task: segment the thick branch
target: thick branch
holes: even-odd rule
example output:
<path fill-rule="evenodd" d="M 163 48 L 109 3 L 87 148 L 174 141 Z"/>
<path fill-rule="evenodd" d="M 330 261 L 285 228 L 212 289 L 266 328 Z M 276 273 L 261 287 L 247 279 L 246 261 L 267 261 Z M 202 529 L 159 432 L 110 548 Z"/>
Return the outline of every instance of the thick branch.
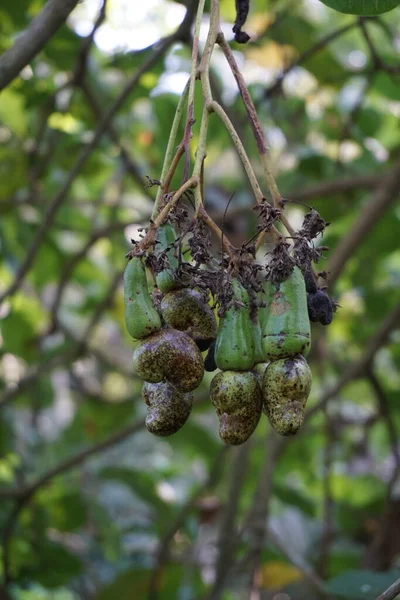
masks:
<path fill-rule="evenodd" d="M 24 32 L 18 37 L 13 46 L 4 53 L 0 58 L 0 91 L 5 88 L 36 55 L 56 32 L 66 20 L 68 16 L 78 3 L 78 0 L 48 0 L 43 9 Z"/>

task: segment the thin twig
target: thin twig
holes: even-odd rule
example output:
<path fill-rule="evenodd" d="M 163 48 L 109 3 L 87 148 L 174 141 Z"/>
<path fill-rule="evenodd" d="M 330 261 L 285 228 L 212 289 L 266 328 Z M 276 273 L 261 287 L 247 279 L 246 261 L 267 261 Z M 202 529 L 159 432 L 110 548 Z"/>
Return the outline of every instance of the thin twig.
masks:
<path fill-rule="evenodd" d="M 105 112 L 102 120 L 98 126 L 91 142 L 82 151 L 63 185 L 47 209 L 40 225 L 27 251 L 25 259 L 18 269 L 13 282 L 0 296 L 0 303 L 19 288 L 24 278 L 32 266 L 42 242 L 59 209 L 67 197 L 72 183 L 80 173 L 83 167 L 103 135 L 107 130 L 112 120 L 139 82 L 144 73 L 151 69 L 164 54 L 167 49 L 184 34 L 184 27 L 191 26 L 187 23 L 186 18 L 176 33 L 162 40 L 147 59 L 130 79 L 109 109 Z"/>
<path fill-rule="evenodd" d="M 349 31 L 358 26 L 358 20 L 356 20 L 351 23 L 337 29 L 320 39 L 315 45 L 308 49 L 302 54 L 294 62 L 284 69 L 277 79 L 267 88 L 264 94 L 264 99 L 266 99 L 277 92 L 281 88 L 283 80 L 292 70 L 306 62 L 311 57 L 318 53 L 335 40 Z"/>
<path fill-rule="evenodd" d="M 249 453 L 251 446 L 250 440 L 236 450 L 236 456 L 231 470 L 232 474 L 228 494 L 228 499 L 223 511 L 218 542 L 218 557 L 216 567 L 215 579 L 209 596 L 209 600 L 219 600 L 223 594 L 227 578 L 235 560 L 235 551 L 238 541 L 238 537 L 235 525 L 240 500 L 246 478 Z"/>
<path fill-rule="evenodd" d="M 7 520 L 2 536 L 3 557 L 3 575 L 6 585 L 10 579 L 9 566 L 9 543 L 20 513 L 26 505 L 38 491 L 48 484 L 55 478 L 64 473 L 82 464 L 88 459 L 113 446 L 121 442 L 132 435 L 144 429 L 145 421 L 141 420 L 126 427 L 120 431 L 111 435 L 106 439 L 88 448 L 61 462 L 52 469 L 49 470 L 31 484 L 25 487 L 15 490 L 14 498 L 17 500 L 13 509 Z M 7 497 L 11 497 L 10 490 L 5 490 Z"/>
<path fill-rule="evenodd" d="M 327 269 L 330 273 L 329 285 L 333 286 L 343 269 L 348 259 L 354 254 L 354 250 L 358 247 L 391 205 L 394 203 L 400 192 L 400 161 L 398 161 L 388 175 L 384 178 L 371 199 L 362 209 L 359 213 L 356 221 L 345 236 L 341 240 L 336 248 L 329 261 L 329 265 Z"/>
<path fill-rule="evenodd" d="M 157 588 L 162 572 L 163 567 L 168 559 L 170 547 L 172 541 L 176 533 L 184 524 L 187 518 L 196 506 L 199 497 L 206 492 L 211 490 L 215 486 L 224 470 L 225 461 L 230 448 L 226 446 L 221 449 L 216 458 L 205 482 L 197 487 L 193 493 L 182 507 L 174 521 L 167 529 L 161 539 L 156 552 L 155 565 L 150 580 L 148 596 L 148 600 L 155 600 L 157 596 Z"/>

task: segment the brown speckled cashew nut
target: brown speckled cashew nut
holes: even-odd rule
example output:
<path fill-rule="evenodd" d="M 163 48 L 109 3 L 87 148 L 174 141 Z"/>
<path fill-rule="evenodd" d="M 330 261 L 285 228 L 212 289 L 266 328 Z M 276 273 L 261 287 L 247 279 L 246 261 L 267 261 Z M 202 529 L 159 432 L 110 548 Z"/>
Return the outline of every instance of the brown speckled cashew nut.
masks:
<path fill-rule="evenodd" d="M 186 288 L 180 290 L 169 292 L 163 298 L 161 304 L 161 311 L 166 324 L 170 327 L 185 332 L 199 344 L 206 343 L 204 349 L 207 349 L 210 342 L 217 337 L 217 325 L 214 313 L 208 304 L 206 304 L 202 295 L 197 290 Z"/>
<path fill-rule="evenodd" d="M 312 381 L 311 371 L 304 357 L 300 355 L 271 362 L 264 373 L 262 389 L 263 389 L 264 409 L 269 418 L 271 425 L 277 433 L 286 436 L 295 434 L 303 424 L 305 406 L 311 389 Z"/>
<path fill-rule="evenodd" d="M 152 383 L 158 383 L 166 379 L 180 391 L 189 392 L 197 388 L 201 382 L 204 374 L 204 368 L 202 356 L 194 341 L 186 333 L 171 329 L 164 329 L 144 340 L 138 345 L 133 354 L 133 366 L 135 374 L 145 381 Z"/>
<path fill-rule="evenodd" d="M 254 431 L 258 423 L 262 409 L 262 392 L 255 375 L 251 372 L 224 371 L 216 374 L 211 382 L 210 393 L 211 400 L 216 409 L 219 420 L 219 435 L 226 444 L 237 445 L 244 443 Z"/>
<path fill-rule="evenodd" d="M 169 383 L 165 381 L 160 383 L 144 383 L 142 389 L 142 395 L 148 407 L 148 414 L 146 418 L 146 426 L 149 432 L 158 436 L 170 436 L 179 430 L 186 422 L 190 414 L 193 403 L 193 394 L 180 392 L 173 386 Z"/>

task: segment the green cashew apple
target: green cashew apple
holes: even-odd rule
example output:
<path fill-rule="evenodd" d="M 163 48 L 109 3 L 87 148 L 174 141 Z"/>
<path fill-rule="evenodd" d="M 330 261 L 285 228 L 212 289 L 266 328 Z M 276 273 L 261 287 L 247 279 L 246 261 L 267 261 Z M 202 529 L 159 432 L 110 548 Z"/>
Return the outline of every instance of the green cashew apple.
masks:
<path fill-rule="evenodd" d="M 288 279 L 277 285 L 269 282 L 267 288 L 267 300 L 268 312 L 264 321 L 262 333 L 262 341 L 264 356 L 270 360 L 275 360 L 301 354 L 306 355 L 310 348 L 310 324 L 308 314 L 306 289 L 303 276 L 299 268 L 295 267 Z"/>
<path fill-rule="evenodd" d="M 219 435 L 226 444 L 237 445 L 244 443 L 254 431 L 259 421 L 262 410 L 262 392 L 255 375 L 251 372 L 224 371 L 217 373 L 211 381 L 210 392 L 210 397 L 219 418 Z"/>
<path fill-rule="evenodd" d="M 148 288 L 145 267 L 141 257 L 135 255 L 128 263 L 124 272 L 124 291 L 125 321 L 128 332 L 135 339 L 141 339 L 146 337 L 157 331 L 161 328 L 161 320 L 159 315 L 153 304 Z"/>
<path fill-rule="evenodd" d="M 254 346 L 254 364 L 256 365 L 260 363 L 264 363 L 265 361 L 262 345 L 262 334 L 260 324 L 258 318 L 258 314 L 253 318 L 251 318 L 251 323 L 252 331 Z"/>
<path fill-rule="evenodd" d="M 148 414 L 146 418 L 146 427 L 150 433 L 159 436 L 170 436 L 179 430 L 186 422 L 190 414 L 193 403 L 193 394 L 180 392 L 172 385 L 166 381 L 159 383 L 144 383 L 142 389 L 142 394 L 148 408 Z"/>
<path fill-rule="evenodd" d="M 168 293 L 163 297 L 161 304 L 161 309 L 162 315 L 167 325 L 171 328 L 183 331 L 195 340 L 201 351 L 208 349 L 211 342 L 217 336 L 217 323 L 213 312 L 209 305 L 205 303 L 203 296 L 197 290 L 186 288 Z"/>
<path fill-rule="evenodd" d="M 291 358 L 281 359 L 270 363 L 264 372 L 262 388 L 263 392 L 264 408 L 269 418 L 270 423 L 277 433 L 285 436 L 295 434 L 303 424 L 305 407 L 312 386 L 312 376 L 311 371 L 304 357 L 298 355 Z"/>
<path fill-rule="evenodd" d="M 252 323 L 250 318 L 248 293 L 238 280 L 234 279 L 232 282 L 233 296 L 233 301 L 220 321 L 215 348 L 215 361 L 218 368 L 227 371 L 248 371 L 254 365 L 254 344 Z"/>
<path fill-rule="evenodd" d="M 177 330 L 169 329 L 163 329 L 138 344 L 133 355 L 133 368 L 137 376 L 150 383 L 159 383 L 165 379 L 181 392 L 190 392 L 197 388 L 201 382 L 204 374 L 204 367 L 202 355 L 194 341 L 185 333 Z"/>
<path fill-rule="evenodd" d="M 166 293 L 180 286 L 178 285 L 176 279 L 176 272 L 179 266 L 179 258 L 177 255 L 177 250 L 174 245 L 178 238 L 174 229 L 169 223 L 164 223 L 158 228 L 156 236 L 156 252 L 166 252 L 166 256 L 168 261 L 168 266 L 156 275 L 156 283 L 158 288 L 161 292 Z"/>

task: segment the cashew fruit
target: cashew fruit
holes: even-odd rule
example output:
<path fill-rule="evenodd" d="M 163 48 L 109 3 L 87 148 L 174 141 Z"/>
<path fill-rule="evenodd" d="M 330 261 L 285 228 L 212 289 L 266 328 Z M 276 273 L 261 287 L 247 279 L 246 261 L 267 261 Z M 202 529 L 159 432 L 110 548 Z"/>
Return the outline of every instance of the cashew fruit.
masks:
<path fill-rule="evenodd" d="M 254 365 L 265 362 L 263 350 L 262 345 L 262 334 L 260 324 L 257 316 L 253 319 L 251 319 L 251 324 L 253 337 L 254 349 Z"/>
<path fill-rule="evenodd" d="M 141 339 L 146 337 L 157 331 L 161 328 L 161 320 L 159 315 L 152 302 L 148 288 L 145 267 L 142 258 L 138 256 L 134 256 L 127 264 L 124 273 L 124 293 L 125 319 L 126 327 L 130 335 L 135 339 Z"/>
<path fill-rule="evenodd" d="M 202 355 L 194 341 L 185 333 L 177 330 L 169 329 L 163 329 L 139 343 L 133 354 L 133 368 L 137 376 L 150 383 L 159 383 L 165 379 L 180 391 L 185 392 L 193 391 L 201 383 L 204 373 L 204 368 Z"/>
<path fill-rule="evenodd" d="M 222 370 L 245 371 L 250 370 L 254 363 L 254 345 L 252 324 L 250 317 L 248 301 L 248 293 L 242 285 L 237 279 L 233 279 L 232 283 L 233 295 L 233 301 L 220 321 L 215 348 L 215 359 L 216 365 Z"/>
<path fill-rule="evenodd" d="M 288 279 L 277 285 L 269 282 L 267 288 L 267 300 L 268 312 L 265 319 L 262 334 L 262 345 L 265 358 L 271 360 L 289 357 L 299 354 L 307 355 L 311 342 L 310 324 L 308 316 L 306 288 L 301 271 L 296 266 Z"/>
<path fill-rule="evenodd" d="M 254 431 L 258 423 L 262 410 L 262 392 L 255 375 L 251 372 L 224 371 L 217 373 L 211 381 L 210 392 L 210 397 L 219 418 L 219 435 L 226 444 L 237 445 L 244 443 Z"/>
<path fill-rule="evenodd" d="M 150 433 L 159 436 L 168 436 L 173 434 L 179 430 L 186 422 L 190 414 L 193 403 L 193 394 L 180 392 L 172 385 L 168 382 L 154 383 L 144 382 L 142 389 L 142 394 L 148 408 L 148 414 L 146 418 L 146 427 Z"/>
<path fill-rule="evenodd" d="M 201 351 L 208 349 L 211 342 L 217 336 L 217 323 L 213 312 L 209 305 L 205 303 L 203 296 L 197 291 L 193 289 L 185 288 L 184 289 L 173 291 L 166 294 L 163 298 L 161 304 L 161 312 L 166 324 L 170 327 L 185 332 L 193 339 L 199 347 Z"/>
<path fill-rule="evenodd" d="M 161 292 L 166 293 L 174 289 L 179 286 L 176 280 L 176 271 L 179 266 L 179 258 L 177 255 L 177 251 L 174 245 L 177 240 L 177 236 L 173 227 L 168 223 L 164 223 L 158 228 L 156 236 L 156 253 L 165 252 L 168 264 L 168 266 L 156 275 L 156 283 L 158 288 Z"/>
<path fill-rule="evenodd" d="M 295 434 L 303 424 L 305 407 L 310 391 L 312 383 L 312 376 L 311 371 L 304 357 L 298 355 L 291 358 L 281 359 L 270 363 L 264 373 L 262 386 L 264 407 L 272 427 L 280 434 L 286 436 Z"/>

